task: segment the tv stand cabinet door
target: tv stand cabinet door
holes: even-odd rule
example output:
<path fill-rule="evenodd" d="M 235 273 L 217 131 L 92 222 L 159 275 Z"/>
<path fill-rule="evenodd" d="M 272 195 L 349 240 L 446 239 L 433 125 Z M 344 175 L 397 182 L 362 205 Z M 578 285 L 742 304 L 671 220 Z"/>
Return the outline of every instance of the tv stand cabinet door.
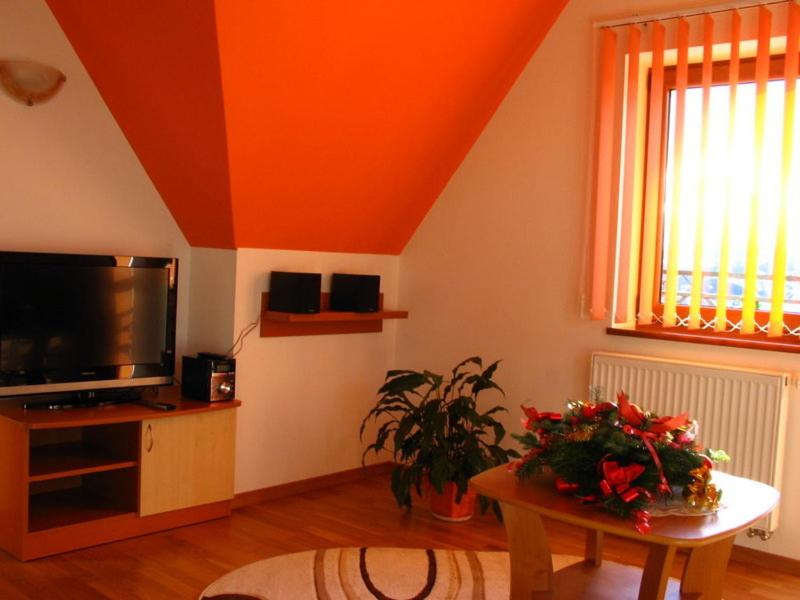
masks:
<path fill-rule="evenodd" d="M 144 516 L 232 499 L 234 487 L 235 409 L 226 409 L 188 415 L 146 420 L 142 422 L 141 449 L 140 515 Z"/>

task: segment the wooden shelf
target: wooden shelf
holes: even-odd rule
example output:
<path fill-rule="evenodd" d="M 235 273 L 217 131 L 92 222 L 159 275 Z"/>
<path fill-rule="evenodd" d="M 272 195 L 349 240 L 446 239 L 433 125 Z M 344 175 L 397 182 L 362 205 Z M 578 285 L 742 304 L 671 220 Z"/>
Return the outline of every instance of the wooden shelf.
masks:
<path fill-rule="evenodd" d="M 117 516 L 134 512 L 109 502 L 105 497 L 93 493 L 82 487 L 68 489 L 31 495 L 29 503 L 29 532 L 34 532 Z"/>
<path fill-rule="evenodd" d="M 593 567 L 582 561 L 556 571 L 553 577 L 553 596 L 565 598 L 580 598 L 586 600 L 616 600 L 622 598 L 636 598 L 639 594 L 639 590 L 643 572 L 641 568 L 621 564 L 604 560 L 601 567 Z M 667 582 L 664 600 L 681 600 L 680 587 L 680 581 L 670 577 Z"/>
<path fill-rule="evenodd" d="M 408 311 L 382 311 L 370 313 L 361 313 L 337 311 L 321 311 L 320 313 L 306 314 L 302 314 L 273 311 L 265 311 L 262 317 L 271 321 L 304 323 L 311 322 L 317 323 L 324 322 L 363 321 L 376 321 L 386 319 L 403 319 L 408 317 Z"/>
<path fill-rule="evenodd" d="M 291 313 L 268 310 L 269 300 L 269 293 L 265 291 L 262 296 L 261 329 L 261 337 L 273 337 L 317 335 L 382 332 L 384 319 L 408 319 L 408 310 L 383 310 L 383 294 L 380 295 L 379 312 L 365 313 L 334 311 L 329 310 L 330 304 L 330 296 L 328 292 L 321 295 L 320 312 L 307 314 L 299 313 Z"/>
<path fill-rule="evenodd" d="M 60 443 L 31 448 L 29 478 L 31 482 L 83 475 L 126 468 L 134 467 L 138 464 L 136 460 L 127 460 L 123 458 L 109 455 L 104 450 L 89 446 L 81 442 Z"/>

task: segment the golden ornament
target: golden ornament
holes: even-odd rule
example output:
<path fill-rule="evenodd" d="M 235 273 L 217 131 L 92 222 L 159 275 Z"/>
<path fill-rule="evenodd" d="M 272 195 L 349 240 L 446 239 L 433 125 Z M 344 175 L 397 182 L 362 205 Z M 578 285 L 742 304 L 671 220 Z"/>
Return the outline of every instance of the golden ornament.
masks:
<path fill-rule="evenodd" d="M 690 509 L 696 511 L 701 512 L 713 511 L 718 508 L 722 493 L 711 481 L 712 476 L 711 471 L 706 465 L 692 470 L 689 474 L 694 480 L 684 488 L 683 494 Z"/>

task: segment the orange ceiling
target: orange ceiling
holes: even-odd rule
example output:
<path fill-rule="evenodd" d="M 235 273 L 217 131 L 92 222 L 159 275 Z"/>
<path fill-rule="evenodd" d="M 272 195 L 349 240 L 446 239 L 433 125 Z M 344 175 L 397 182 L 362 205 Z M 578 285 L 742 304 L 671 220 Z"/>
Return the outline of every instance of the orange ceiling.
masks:
<path fill-rule="evenodd" d="M 49 5 L 137 155 L 191 245 L 195 246 L 233 248 L 234 240 L 225 124 L 213 0 L 165 0 L 151 1 L 129 0 L 48 0 Z"/>
<path fill-rule="evenodd" d="M 173 215 L 192 246 L 270 248 L 396 254 L 404 247 L 559 14 L 567 0 L 453 0 L 397 2 L 366 0 L 315 1 L 197 0 L 124 1 L 48 0 L 49 4 Z"/>

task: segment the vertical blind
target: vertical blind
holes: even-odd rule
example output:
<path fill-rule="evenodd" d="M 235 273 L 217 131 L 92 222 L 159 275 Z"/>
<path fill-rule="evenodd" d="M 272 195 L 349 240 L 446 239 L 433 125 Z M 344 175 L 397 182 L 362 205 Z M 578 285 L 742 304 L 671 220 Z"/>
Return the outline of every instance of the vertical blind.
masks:
<path fill-rule="evenodd" d="M 796 87 L 800 33 L 800 7 L 793 1 L 690 16 L 601 28 L 594 190 L 594 220 L 591 286 L 591 317 L 622 325 L 649 325 L 779 335 L 796 334 L 784 317 L 788 267 L 793 255 L 800 257 L 800 236 L 791 237 L 790 218 L 800 213 L 799 154 L 794 147 L 798 134 Z"/>

